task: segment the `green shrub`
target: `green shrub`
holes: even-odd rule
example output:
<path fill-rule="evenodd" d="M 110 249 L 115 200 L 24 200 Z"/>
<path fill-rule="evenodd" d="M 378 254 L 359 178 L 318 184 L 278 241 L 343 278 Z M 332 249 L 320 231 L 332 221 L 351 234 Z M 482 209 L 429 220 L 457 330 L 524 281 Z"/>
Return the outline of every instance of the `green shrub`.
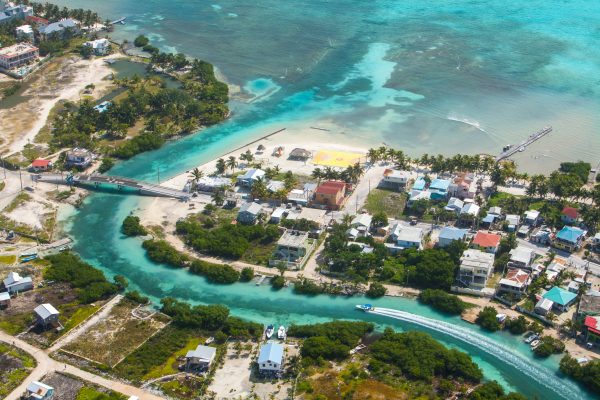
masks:
<path fill-rule="evenodd" d="M 499 330 L 501 326 L 497 318 L 497 311 L 494 307 L 490 306 L 486 306 L 479 312 L 476 319 L 476 323 L 486 330 L 491 331 L 495 331 Z"/>
<path fill-rule="evenodd" d="M 559 354 L 563 352 L 565 348 L 565 346 L 563 342 L 550 336 L 543 336 L 540 340 L 540 344 L 536 347 L 535 347 L 533 351 L 536 356 L 544 358 L 549 356 L 552 354 Z"/>
<path fill-rule="evenodd" d="M 254 277 L 254 269 L 250 267 L 247 267 L 243 268 L 240 274 L 240 281 L 244 282 L 248 282 L 252 280 Z"/>
<path fill-rule="evenodd" d="M 125 235 L 130 236 L 138 236 L 138 235 L 142 236 L 147 234 L 146 230 L 140 223 L 140 218 L 136 216 L 130 215 L 123 220 L 122 227 L 122 231 Z"/>
<path fill-rule="evenodd" d="M 440 311 L 450 314 L 460 315 L 466 308 L 466 303 L 461 300 L 458 296 L 450 294 L 442 290 L 436 289 L 425 289 L 420 293 L 418 298 L 420 302 L 427 304 Z"/>
<path fill-rule="evenodd" d="M 149 39 L 143 35 L 138 35 L 134 40 L 134 45 L 137 47 L 143 47 L 149 44 Z"/>
<path fill-rule="evenodd" d="M 369 287 L 369 288 L 366 293 L 366 296 L 372 298 L 378 298 L 383 296 L 386 294 L 387 290 L 383 285 L 377 282 L 372 282 Z"/>
<path fill-rule="evenodd" d="M 285 283 L 285 279 L 283 276 L 279 275 L 274 277 L 273 277 L 270 282 L 271 286 L 275 289 L 278 290 L 284 287 Z"/>

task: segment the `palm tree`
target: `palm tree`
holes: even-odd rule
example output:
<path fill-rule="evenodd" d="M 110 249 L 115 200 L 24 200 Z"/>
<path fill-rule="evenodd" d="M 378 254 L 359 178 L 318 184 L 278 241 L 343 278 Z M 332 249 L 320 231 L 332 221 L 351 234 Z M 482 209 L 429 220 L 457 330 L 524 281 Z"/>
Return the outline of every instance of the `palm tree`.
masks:
<path fill-rule="evenodd" d="M 252 162 L 254 159 L 254 157 L 251 151 L 249 149 L 247 150 L 239 156 L 240 160 L 246 161 L 248 164 Z"/>
<path fill-rule="evenodd" d="M 221 158 L 219 158 L 216 162 L 216 168 L 218 173 L 220 174 L 224 174 L 227 168 L 226 161 Z"/>
<path fill-rule="evenodd" d="M 191 172 L 191 177 L 197 182 L 204 176 L 204 172 L 202 171 L 198 168 L 194 168 Z"/>
<path fill-rule="evenodd" d="M 379 159 L 379 153 L 377 149 L 372 148 L 370 149 L 369 149 L 367 153 L 367 157 L 369 161 L 371 164 L 375 164 Z"/>
<path fill-rule="evenodd" d="M 312 178 L 316 179 L 319 186 L 321 179 L 323 179 L 323 171 L 319 168 L 318 167 L 314 169 L 311 174 Z"/>
<path fill-rule="evenodd" d="M 238 165 L 238 163 L 235 157 L 236 156 L 229 156 L 229 157 L 226 162 L 226 164 L 227 168 L 231 169 L 232 173 L 234 173 L 235 169 Z"/>
<path fill-rule="evenodd" d="M 221 187 L 213 192 L 211 199 L 214 204 L 218 206 L 222 206 L 224 204 L 225 198 L 224 191 Z"/>
<path fill-rule="evenodd" d="M 254 198 L 262 199 L 266 197 L 268 192 L 267 186 L 265 180 L 261 177 L 254 181 L 251 188 L 251 196 Z"/>

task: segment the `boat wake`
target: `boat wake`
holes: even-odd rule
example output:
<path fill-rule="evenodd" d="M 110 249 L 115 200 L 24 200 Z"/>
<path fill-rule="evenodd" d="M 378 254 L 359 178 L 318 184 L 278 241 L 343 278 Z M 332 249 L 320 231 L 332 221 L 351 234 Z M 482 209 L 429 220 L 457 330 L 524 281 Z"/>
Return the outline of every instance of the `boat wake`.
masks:
<path fill-rule="evenodd" d="M 446 117 L 446 119 L 457 122 L 463 123 L 475 128 L 476 129 L 482 132 L 487 133 L 485 129 L 483 129 L 478 121 L 472 120 L 466 118 L 462 118 L 451 114 Z"/>
<path fill-rule="evenodd" d="M 422 326 L 448 335 L 474 346 L 499 359 L 511 365 L 540 384 L 555 392 L 559 396 L 563 398 L 572 400 L 579 399 L 584 400 L 575 385 L 570 382 L 556 379 L 551 371 L 541 366 L 533 364 L 523 357 L 517 354 L 505 346 L 472 330 L 441 321 L 428 318 L 398 310 L 377 307 L 369 313 L 393 318 Z"/>

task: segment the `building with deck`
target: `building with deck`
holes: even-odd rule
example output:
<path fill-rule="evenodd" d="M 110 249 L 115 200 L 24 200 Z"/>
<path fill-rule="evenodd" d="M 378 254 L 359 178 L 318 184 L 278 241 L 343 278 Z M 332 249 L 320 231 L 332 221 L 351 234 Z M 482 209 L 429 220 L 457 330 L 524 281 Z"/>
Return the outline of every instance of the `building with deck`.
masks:
<path fill-rule="evenodd" d="M 559 249 L 571 252 L 577 251 L 581 248 L 586 232 L 578 227 L 564 226 L 556 235 L 552 243 L 553 246 Z"/>
<path fill-rule="evenodd" d="M 576 301 L 577 296 L 576 294 L 563 289 L 557 286 L 554 286 L 541 297 L 551 300 L 554 304 L 554 308 L 562 312 L 567 311 L 570 306 Z"/>
<path fill-rule="evenodd" d="M 36 323 L 40 326 L 44 328 L 48 327 L 49 325 L 53 325 L 59 323 L 59 311 L 49 303 L 45 303 L 38 306 L 34 309 L 34 314 L 36 318 Z"/>
<path fill-rule="evenodd" d="M 86 42 L 83 45 L 92 49 L 93 53 L 98 56 L 103 56 L 109 53 L 111 47 L 110 42 L 109 40 L 105 38 L 95 40 Z"/>
<path fill-rule="evenodd" d="M 54 388 L 41 382 L 37 381 L 33 381 L 27 386 L 26 390 L 26 394 L 25 398 L 29 400 L 47 400 L 51 399 L 54 395 Z"/>
<path fill-rule="evenodd" d="M 186 361 L 185 368 L 188 371 L 192 370 L 197 371 L 204 371 L 209 369 L 216 356 L 216 348 L 202 345 L 198 345 L 195 350 L 191 350 L 187 352 L 185 357 Z"/>
<path fill-rule="evenodd" d="M 466 249 L 460 259 L 460 266 L 457 280 L 462 285 L 470 289 L 482 291 L 486 286 L 487 282 L 493 271 L 494 255 L 489 253 L 474 249 Z"/>
<path fill-rule="evenodd" d="M 401 191 L 405 190 L 407 184 L 410 176 L 407 171 L 402 171 L 394 169 L 385 169 L 383 176 L 379 183 L 379 187 L 397 191 Z"/>
<path fill-rule="evenodd" d="M 520 297 L 524 295 L 529 284 L 531 275 L 530 273 L 518 268 L 509 268 L 507 272 L 505 277 L 500 280 L 497 289 L 497 293 L 500 294 L 506 293 L 507 294 L 511 294 L 515 296 Z"/>
<path fill-rule="evenodd" d="M 257 181 L 265 178 L 265 171 L 258 169 L 251 169 L 247 171 L 242 175 L 237 177 L 237 184 L 242 187 L 251 187 Z"/>
<path fill-rule="evenodd" d="M 31 277 L 22 277 L 16 272 L 10 272 L 7 277 L 7 278 L 3 280 L 3 284 L 8 293 L 17 293 L 33 289 L 33 283 Z"/>
<path fill-rule="evenodd" d="M 247 202 L 241 206 L 238 212 L 237 217 L 237 221 L 243 224 L 251 225 L 256 223 L 260 214 L 263 213 L 263 209 L 261 205 L 257 203 L 253 202 Z"/>
<path fill-rule="evenodd" d="M 421 228 L 411 226 L 400 223 L 397 223 L 392 229 L 390 234 L 390 238 L 395 242 L 395 247 L 400 250 L 402 249 L 411 248 L 422 249 L 424 232 Z"/>
<path fill-rule="evenodd" d="M 39 56 L 39 49 L 31 44 L 27 43 L 21 43 L 0 49 L 0 67 L 9 70 L 28 64 L 36 60 Z"/>
<path fill-rule="evenodd" d="M 441 231 L 438 238 L 438 247 L 445 247 L 451 244 L 456 241 L 465 241 L 467 238 L 468 230 L 452 227 L 444 227 Z"/>
<path fill-rule="evenodd" d="M 257 362 L 260 374 L 272 376 L 280 376 L 283 370 L 284 352 L 284 348 L 282 344 L 270 342 L 261 347 Z"/>
<path fill-rule="evenodd" d="M 530 270 L 532 269 L 532 264 L 536 254 L 534 250 L 530 248 L 522 246 L 518 246 L 511 250 L 509 254 L 509 258 L 508 267 L 515 268 Z"/>
<path fill-rule="evenodd" d="M 277 242 L 277 245 L 269 262 L 269 266 L 284 266 L 288 269 L 301 269 L 303 265 L 306 261 L 310 253 L 314 247 L 314 241 L 309 238 L 309 233 L 295 230 L 286 230 Z"/>
<path fill-rule="evenodd" d="M 66 154 L 65 164 L 67 168 L 73 168 L 84 169 L 90 166 L 93 161 L 94 156 L 89 150 L 81 148 L 74 148 Z"/>

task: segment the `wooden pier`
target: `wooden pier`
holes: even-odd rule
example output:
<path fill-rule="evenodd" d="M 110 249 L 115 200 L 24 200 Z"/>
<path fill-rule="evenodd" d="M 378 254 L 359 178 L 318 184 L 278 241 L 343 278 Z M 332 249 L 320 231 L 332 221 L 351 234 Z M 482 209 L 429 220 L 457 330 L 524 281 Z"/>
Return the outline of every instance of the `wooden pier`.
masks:
<path fill-rule="evenodd" d="M 510 157 L 516 153 L 524 151 L 527 147 L 536 141 L 540 139 L 551 132 L 553 127 L 548 126 L 531 135 L 524 141 L 517 145 L 512 145 L 506 150 L 496 157 L 496 162 L 506 159 Z"/>
<path fill-rule="evenodd" d="M 89 186 L 96 188 L 106 187 L 121 190 L 126 188 L 135 190 L 141 195 L 175 198 L 186 201 L 190 199 L 190 194 L 186 192 L 158 185 L 148 183 L 129 178 L 113 176 L 97 175 L 86 175 L 80 174 L 76 175 L 66 174 L 61 175 L 57 174 L 32 174 L 31 179 L 36 182 L 41 182 L 82 187 Z"/>
<path fill-rule="evenodd" d="M 116 20 L 109 23 L 109 25 L 121 24 L 125 24 L 126 17 L 122 17 L 122 18 Z"/>

